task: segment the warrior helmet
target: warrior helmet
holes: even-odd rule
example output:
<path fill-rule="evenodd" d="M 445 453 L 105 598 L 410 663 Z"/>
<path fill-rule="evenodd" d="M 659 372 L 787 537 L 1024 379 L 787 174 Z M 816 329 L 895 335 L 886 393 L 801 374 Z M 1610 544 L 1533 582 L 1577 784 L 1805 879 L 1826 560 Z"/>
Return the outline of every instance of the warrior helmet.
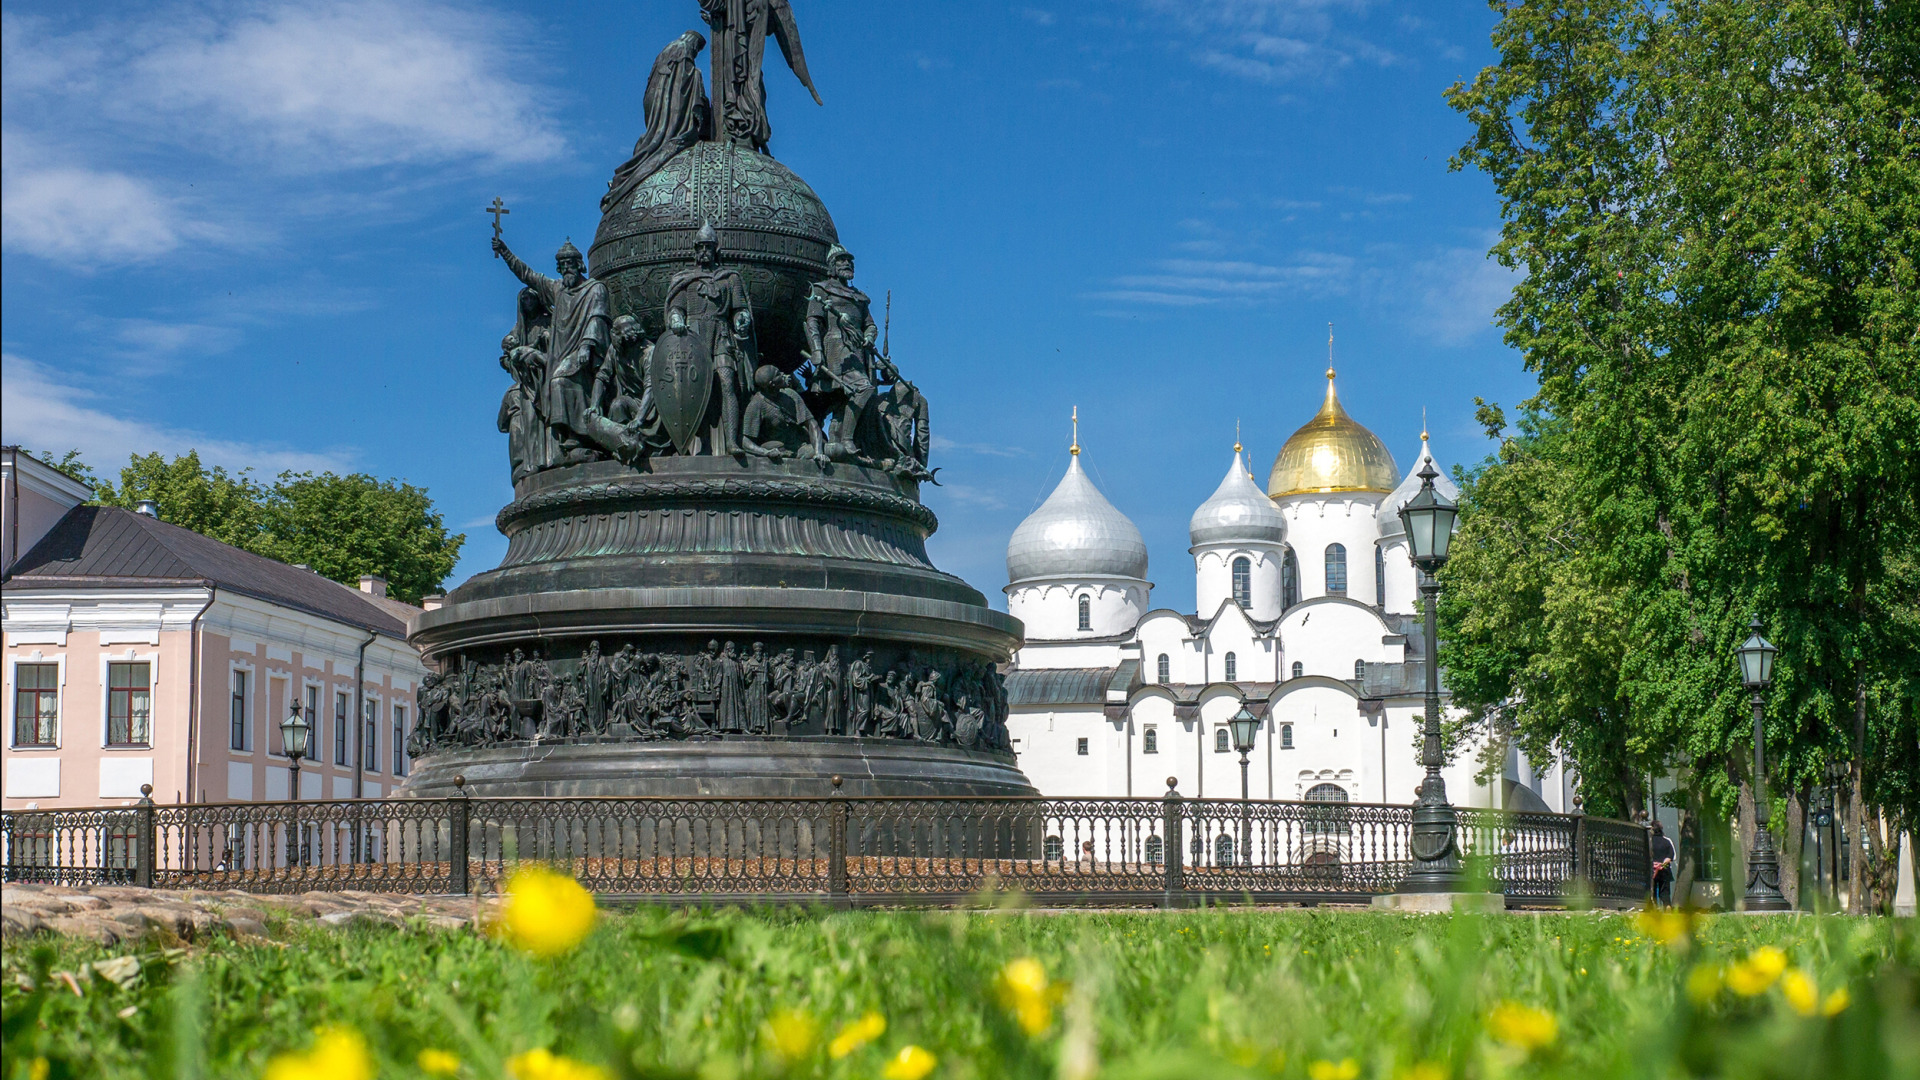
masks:
<path fill-rule="evenodd" d="M 854 258 L 850 252 L 836 242 L 830 247 L 826 257 L 826 263 L 830 266 L 834 265 L 837 261 L 843 259 L 852 262 Z"/>
<path fill-rule="evenodd" d="M 569 237 L 556 252 L 556 265 L 563 264 L 569 261 L 577 262 L 584 268 L 585 260 L 582 254 L 571 242 Z"/>
<path fill-rule="evenodd" d="M 719 239 L 710 221 L 704 218 L 693 242 L 695 247 L 707 246 L 717 250 L 719 246 Z"/>

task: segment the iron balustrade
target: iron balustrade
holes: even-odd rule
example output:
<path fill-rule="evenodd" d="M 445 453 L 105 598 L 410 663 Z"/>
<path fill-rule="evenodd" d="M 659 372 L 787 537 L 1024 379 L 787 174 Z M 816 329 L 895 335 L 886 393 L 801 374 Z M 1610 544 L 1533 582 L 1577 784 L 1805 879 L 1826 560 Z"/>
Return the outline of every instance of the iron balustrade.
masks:
<path fill-rule="evenodd" d="M 69 885 L 118 884 L 278 893 L 349 889 L 417 894 L 495 892 L 517 863 L 538 862 L 563 868 L 601 896 L 639 901 L 827 904 L 834 906 L 936 906 L 966 903 L 982 894 L 1020 892 L 1041 904 L 1179 906 L 1206 903 L 1356 903 L 1393 891 L 1409 869 L 1412 806 L 1382 804 L 1188 799 L 1171 790 L 1163 798 L 899 797 L 749 798 L 452 798 L 210 804 L 20 811 L 0 813 L 0 864 L 6 881 Z M 1459 808 L 1459 845 L 1468 880 L 1506 896 L 1509 906 L 1560 906 L 1574 896 L 1614 905 L 1639 904 L 1651 891 L 1649 835 L 1640 825 L 1585 816 Z"/>

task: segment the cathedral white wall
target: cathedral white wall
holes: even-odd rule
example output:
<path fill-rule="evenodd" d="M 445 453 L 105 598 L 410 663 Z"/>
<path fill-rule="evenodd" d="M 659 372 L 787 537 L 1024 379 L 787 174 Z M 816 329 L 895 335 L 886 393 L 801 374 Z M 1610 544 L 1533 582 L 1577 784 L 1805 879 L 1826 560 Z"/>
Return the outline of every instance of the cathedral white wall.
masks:
<path fill-rule="evenodd" d="M 1233 600 L 1232 566 L 1235 559 L 1243 557 L 1249 560 L 1250 598 L 1249 614 L 1259 621 L 1272 621 L 1281 613 L 1283 545 L 1236 544 L 1232 545 L 1212 545 L 1192 549 L 1195 560 L 1197 611 L 1207 614 L 1216 611 L 1221 604 Z"/>
<path fill-rule="evenodd" d="M 1386 611 L 1396 613 L 1413 613 L 1417 610 L 1418 590 L 1417 585 L 1418 575 L 1410 560 L 1407 546 L 1403 534 L 1382 540 L 1386 573 Z"/>
<path fill-rule="evenodd" d="M 1383 497 L 1374 493 L 1359 493 L 1290 496 L 1276 500 L 1287 522 L 1287 537 L 1299 563 L 1302 600 L 1327 595 L 1325 567 L 1327 546 L 1337 542 L 1346 548 L 1347 580 L 1346 596 L 1372 606 L 1376 599 L 1374 553 L 1378 532 L 1375 515 Z"/>
<path fill-rule="evenodd" d="M 1097 581 L 1027 580 L 1006 587 L 1009 614 L 1025 623 L 1027 640 L 1070 640 L 1076 638 L 1112 636 L 1131 632 L 1145 613 L 1151 586 L 1143 580 L 1117 578 Z M 1089 600 L 1090 629 L 1079 629 L 1079 599 L 1084 596 Z"/>
<path fill-rule="evenodd" d="M 1115 668 L 1125 659 L 1136 654 L 1131 643 L 1113 642 L 1078 644 L 1070 642 L 1030 642 L 1021 648 L 1016 655 L 1018 667 L 1030 670 L 1080 668 Z"/>
<path fill-rule="evenodd" d="M 1142 680 L 1150 683 L 1158 681 L 1158 657 L 1164 653 L 1169 659 L 1169 681 L 1176 683 L 1199 683 L 1202 665 L 1200 643 L 1192 639 L 1189 625 L 1183 616 L 1162 609 L 1151 613 L 1141 622 L 1137 634 L 1142 662 Z"/>
<path fill-rule="evenodd" d="M 1386 644 L 1389 628 L 1372 608 L 1349 599 L 1330 597 L 1306 601 L 1289 610 L 1277 630 L 1285 648 L 1283 660 L 1286 677 L 1291 678 L 1292 664 L 1301 663 L 1304 675 L 1346 680 L 1354 677 L 1356 660 L 1375 662 L 1396 662 L 1404 659 L 1404 646 Z"/>
<path fill-rule="evenodd" d="M 1125 754 L 1124 735 L 1116 735 L 1099 707 L 1071 706 L 1057 709 L 1013 710 L 1007 721 L 1020 769 L 1043 795 L 1060 797 L 1085 795 L 1100 796 L 1119 794 L 1113 790 L 1109 766 L 1117 754 Z M 1079 754 L 1079 739 L 1087 739 L 1088 754 Z"/>

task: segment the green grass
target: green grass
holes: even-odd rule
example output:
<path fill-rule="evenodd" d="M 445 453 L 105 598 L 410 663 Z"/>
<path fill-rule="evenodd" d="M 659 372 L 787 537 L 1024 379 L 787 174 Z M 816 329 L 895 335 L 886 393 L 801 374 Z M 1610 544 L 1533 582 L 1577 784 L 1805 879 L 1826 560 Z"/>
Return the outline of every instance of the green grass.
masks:
<path fill-rule="evenodd" d="M 1424 1061 L 1455 1077 L 1819 1077 L 1839 1080 L 1920 1076 L 1920 941 L 1907 921 L 1710 917 L 1682 950 L 1643 939 L 1628 915 L 1400 917 L 1381 914 L 1219 911 L 1187 913 L 638 913 L 609 915 L 576 952 L 540 961 L 470 933 L 371 926 L 344 933 L 289 926 L 279 942 L 218 941 L 189 950 L 135 949 L 143 967 L 123 986 L 82 966 L 124 953 L 70 940 L 7 940 L 4 950 L 5 1077 L 29 1078 L 44 1057 L 46 1077 L 259 1077 L 272 1054 L 306 1045 L 320 1025 L 348 1025 L 366 1036 L 384 1077 L 414 1077 L 416 1053 L 429 1046 L 454 1051 L 466 1077 L 502 1077 L 508 1055 L 539 1046 L 606 1067 L 612 1077 L 880 1077 L 886 1056 L 913 1042 L 940 1059 L 932 1077 L 1314 1077 L 1352 1058 L 1360 1078 L 1400 1079 Z M 1845 985 L 1851 1003 L 1832 1017 L 1798 1015 L 1777 984 L 1750 998 L 1725 991 L 1696 1008 L 1684 986 L 1692 968 L 1738 961 L 1763 944 L 1777 945 L 1827 993 Z M 998 1001 L 994 979 L 1011 958 L 1037 957 L 1053 979 L 1071 982 L 1047 1032 L 1030 1038 Z M 776 1051 L 767 1022 L 783 1009 L 810 1015 L 826 1037 L 870 1009 L 886 1015 L 885 1035 L 839 1061 L 819 1046 L 788 1062 Z M 1532 1053 L 1497 1041 L 1486 1018 L 1504 1000 L 1551 1012 L 1559 1026 L 1553 1043 Z"/>

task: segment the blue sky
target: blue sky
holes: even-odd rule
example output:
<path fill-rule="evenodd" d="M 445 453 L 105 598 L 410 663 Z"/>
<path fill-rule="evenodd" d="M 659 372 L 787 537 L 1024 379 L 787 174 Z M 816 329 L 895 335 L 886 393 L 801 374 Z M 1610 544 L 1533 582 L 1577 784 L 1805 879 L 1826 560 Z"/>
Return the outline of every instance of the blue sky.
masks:
<path fill-rule="evenodd" d="M 1074 405 L 1091 475 L 1146 534 L 1159 605 L 1189 609 L 1194 599 L 1185 522 L 1225 472 L 1238 422 L 1262 482 L 1283 439 L 1314 412 L 1323 391 L 1328 321 L 1334 323 L 1342 401 L 1408 464 L 1426 408 L 1442 461 L 1477 461 L 1489 448 L 1471 418 L 1475 394 L 1512 405 L 1534 385 L 1489 321 L 1512 279 L 1484 257 L 1500 222 L 1489 182 L 1445 165 L 1468 131 L 1441 93 L 1490 61 L 1485 6 L 1291 0 L 1085 0 L 1072 4 L 792 2 L 823 108 L 768 53 L 772 150 L 821 194 L 875 299 L 893 290 L 893 355 L 930 397 L 942 486 L 924 494 L 943 522 L 931 552 L 1003 607 L 1005 539 L 1062 475 Z M 510 496 L 504 440 L 492 427 L 505 377 L 495 363 L 517 285 L 488 251 L 487 201 L 504 197 L 508 240 L 537 265 L 568 235 L 586 246 L 606 180 L 640 132 L 640 90 L 657 49 L 699 22 L 695 0 L 525 4 L 380 0 L 229 3 L 7 3 L 4 8 L 3 438 L 115 468 L 133 451 L 189 449 L 230 468 L 359 470 L 423 484 L 469 541 L 454 581 L 494 565 L 505 547 L 490 521 Z"/>

